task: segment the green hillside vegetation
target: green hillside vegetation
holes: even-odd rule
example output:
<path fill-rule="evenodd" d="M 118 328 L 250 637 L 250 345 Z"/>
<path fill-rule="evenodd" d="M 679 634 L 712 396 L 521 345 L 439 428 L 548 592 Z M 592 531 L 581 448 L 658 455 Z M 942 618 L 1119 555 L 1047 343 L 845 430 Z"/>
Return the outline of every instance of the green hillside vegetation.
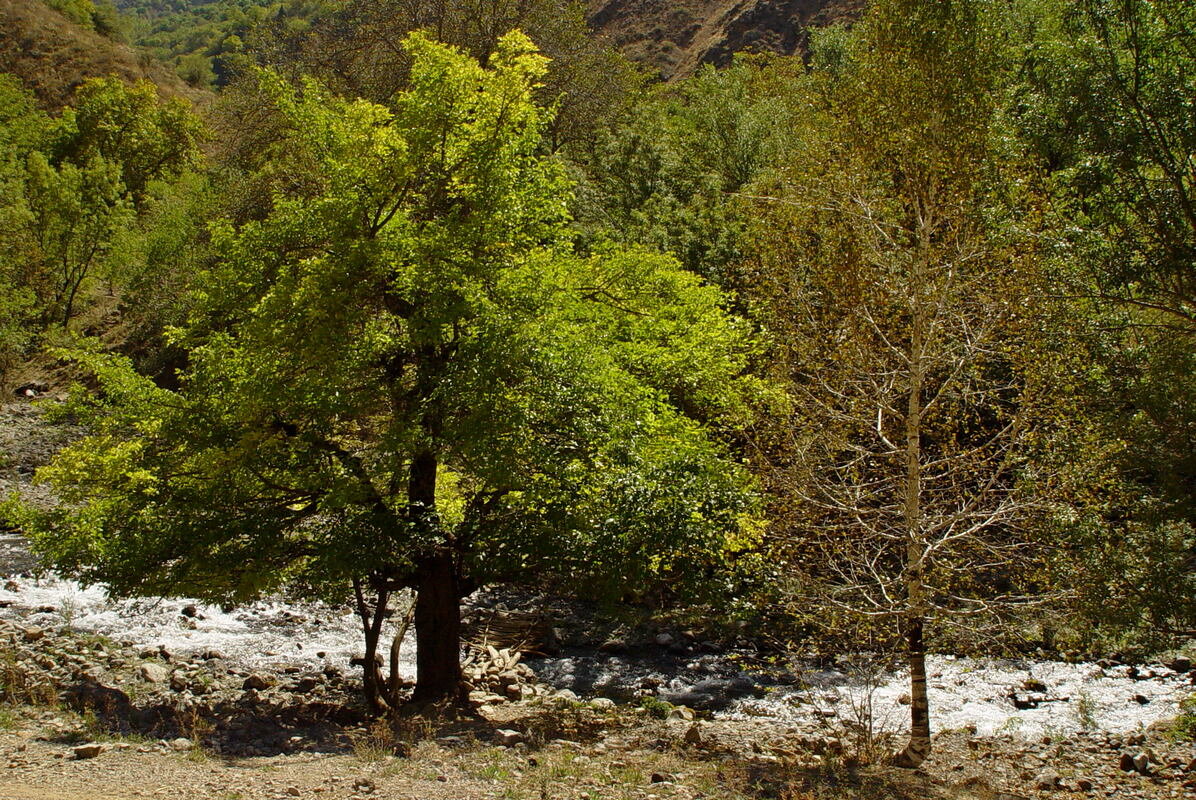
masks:
<path fill-rule="evenodd" d="M 239 603 L 278 588 L 355 605 L 371 665 L 391 598 L 415 590 L 419 702 L 458 697 L 459 599 L 482 584 L 510 583 L 659 608 L 752 628 L 784 647 L 904 653 L 911 671 L 911 737 L 898 762 L 915 767 L 929 752 L 926 652 L 1038 653 L 1067 658 L 1160 653 L 1196 636 L 1196 56 L 1196 6 L 1180 0 L 874 0 L 861 22 L 815 35 L 810 57 L 753 57 L 661 86 L 587 33 L 581 8 L 549 2 L 145 3 L 121 6 L 139 17 L 136 39 L 168 59 L 206 59 L 191 80 L 223 89 L 204 112 L 112 78 L 84 82 L 62 114 L 44 113 L 17 77 L 0 81 L 0 381 L 6 394 L 68 364 L 83 381 L 57 411 L 89 431 L 38 474 L 64 502 L 48 510 L 9 500 L 1 513 L 62 571 L 128 596 L 173 593 Z M 373 667 L 362 683 L 378 712 L 407 700 Z"/>

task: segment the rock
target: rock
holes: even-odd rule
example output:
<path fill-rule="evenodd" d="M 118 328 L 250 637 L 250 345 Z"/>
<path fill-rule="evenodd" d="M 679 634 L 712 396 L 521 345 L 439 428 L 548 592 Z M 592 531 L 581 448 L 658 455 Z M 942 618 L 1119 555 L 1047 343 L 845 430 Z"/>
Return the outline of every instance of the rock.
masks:
<path fill-rule="evenodd" d="M 262 691 L 273 685 L 272 680 L 258 673 L 253 673 L 247 677 L 243 683 L 242 688 L 247 691 L 252 690 Z"/>
<path fill-rule="evenodd" d="M 555 692 L 553 696 L 555 699 L 566 702 L 578 702 L 579 699 L 577 694 L 571 690 L 567 689 L 562 689 Z"/>
<path fill-rule="evenodd" d="M 678 719 L 688 721 L 693 721 L 695 717 L 694 712 L 691 708 L 684 706 L 676 706 L 669 711 L 667 719 Z"/>
<path fill-rule="evenodd" d="M 180 692 L 185 691 L 188 687 L 188 681 L 182 673 L 177 671 L 171 674 L 169 683 L 170 687 L 173 691 Z"/>
<path fill-rule="evenodd" d="M 313 676 L 305 676 L 298 681 L 295 687 L 295 692 L 307 694 L 315 690 L 315 689 L 320 683 L 319 679 Z"/>
<path fill-rule="evenodd" d="M 909 693 L 902 693 L 898 699 L 898 703 L 902 705 L 911 705 L 912 699 Z"/>
<path fill-rule="evenodd" d="M 1139 752 L 1132 760 L 1134 770 L 1141 774 L 1145 775 L 1148 774 L 1150 767 L 1150 761 L 1149 756 L 1145 753 Z"/>
<path fill-rule="evenodd" d="M 518 701 L 523 698 L 524 690 L 519 684 L 512 684 L 505 687 L 503 691 L 507 699 L 514 701 Z"/>
<path fill-rule="evenodd" d="M 1186 673 L 1192 669 L 1192 661 L 1186 657 L 1181 656 L 1174 659 L 1168 664 L 1169 668 L 1178 673 Z"/>
<path fill-rule="evenodd" d="M 1078 791 L 1087 792 L 1092 791 L 1095 785 L 1094 781 L 1088 778 L 1080 778 L 1075 781 L 1075 786 Z"/>
<path fill-rule="evenodd" d="M 1125 772 L 1132 772 L 1136 770 L 1134 756 L 1128 752 L 1121 752 L 1119 759 L 1119 768 Z"/>
<path fill-rule="evenodd" d="M 1024 681 L 1022 687 L 1025 691 L 1030 692 L 1044 693 L 1048 690 L 1046 684 L 1040 680 L 1031 678 Z"/>
<path fill-rule="evenodd" d="M 23 630 L 23 637 L 26 642 L 36 642 L 44 639 L 46 634 L 44 630 L 34 625 Z"/>
<path fill-rule="evenodd" d="M 190 618 L 194 618 L 198 616 L 198 607 L 194 604 L 188 604 L 181 609 L 182 616 Z"/>
<path fill-rule="evenodd" d="M 142 679 L 150 683 L 162 683 L 168 680 L 169 674 L 163 665 L 152 663 L 141 665 L 139 672 Z"/>
<path fill-rule="evenodd" d="M 184 752 L 190 750 L 193 746 L 193 742 L 189 738 L 183 737 L 178 737 L 168 742 L 169 748 L 177 752 Z"/>
<path fill-rule="evenodd" d="M 1053 790 L 1058 786 L 1060 778 L 1056 771 L 1049 769 L 1044 769 L 1037 774 L 1034 781 L 1036 788 L 1040 790 Z"/>
<path fill-rule="evenodd" d="M 288 787 L 286 791 L 287 795 L 294 797 L 300 797 L 302 793 L 298 787 L 292 786 Z"/>
<path fill-rule="evenodd" d="M 525 737 L 521 732 L 508 729 L 500 729 L 495 732 L 495 739 L 498 744 L 509 747 L 524 741 Z"/>
<path fill-rule="evenodd" d="M 609 653 L 624 653 L 627 649 L 627 645 L 625 641 L 616 638 L 604 641 L 598 648 L 600 652 Z"/>
<path fill-rule="evenodd" d="M 663 783 L 668 781 L 668 776 L 661 773 L 653 772 L 650 777 L 650 783 Z"/>
<path fill-rule="evenodd" d="M 609 698 L 603 697 L 598 697 L 590 701 L 590 705 L 596 710 L 605 712 L 614 710 L 616 706 L 615 702 Z"/>
<path fill-rule="evenodd" d="M 206 660 L 223 660 L 225 657 L 221 651 L 213 649 L 209 649 L 204 651 L 200 656 L 201 659 Z"/>
<path fill-rule="evenodd" d="M 87 743 L 73 748 L 73 754 L 75 758 L 80 760 L 93 758 L 102 753 L 104 749 L 104 745 L 99 743 Z"/>
<path fill-rule="evenodd" d="M 687 729 L 684 738 L 685 743 L 692 746 L 702 746 L 702 737 L 699 723 L 695 722 Z"/>
<path fill-rule="evenodd" d="M 6 591 L 14 593 L 19 592 L 20 588 L 19 584 L 12 580 L 9 580 L 5 582 L 3 589 Z"/>
<path fill-rule="evenodd" d="M 668 633 L 660 633 L 655 636 L 654 640 L 657 645 L 663 647 L 670 647 L 675 641 L 674 637 Z"/>
<path fill-rule="evenodd" d="M 1137 694 L 1132 697 L 1133 701 L 1141 705 L 1145 705 L 1150 703 L 1150 699 L 1141 694 Z"/>

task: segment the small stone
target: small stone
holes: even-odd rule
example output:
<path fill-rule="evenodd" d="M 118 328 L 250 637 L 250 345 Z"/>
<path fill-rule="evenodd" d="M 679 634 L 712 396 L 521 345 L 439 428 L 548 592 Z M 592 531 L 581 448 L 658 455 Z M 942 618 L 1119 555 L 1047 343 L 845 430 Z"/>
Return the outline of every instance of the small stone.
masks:
<path fill-rule="evenodd" d="M 10 592 L 17 593 L 20 589 L 19 584 L 12 580 L 8 580 L 4 585 L 4 590 Z"/>
<path fill-rule="evenodd" d="M 1047 692 L 1047 687 L 1045 683 L 1040 680 L 1031 678 L 1024 681 L 1023 684 L 1024 691 L 1042 693 Z"/>
<path fill-rule="evenodd" d="M 181 609 L 182 616 L 190 618 L 195 618 L 198 614 L 198 607 L 194 604 L 188 604 Z"/>
<path fill-rule="evenodd" d="M 524 735 L 518 731 L 507 729 L 500 729 L 495 732 L 495 739 L 500 745 L 507 746 L 513 746 L 524 741 Z"/>
<path fill-rule="evenodd" d="M 1119 767 L 1122 771 L 1129 772 L 1135 771 L 1135 760 L 1133 755 L 1128 752 L 1121 752 L 1119 759 Z"/>
<path fill-rule="evenodd" d="M 702 746 L 702 737 L 699 723 L 695 722 L 687 729 L 684 739 L 685 743 L 692 746 Z"/>
<path fill-rule="evenodd" d="M 1192 662 L 1189 658 L 1181 656 L 1174 659 L 1171 662 L 1168 666 L 1174 671 L 1178 673 L 1186 673 L 1192 669 Z"/>
<path fill-rule="evenodd" d="M 44 630 L 36 626 L 32 626 L 24 629 L 23 634 L 24 640 L 28 642 L 36 642 L 42 640 L 46 635 Z"/>
<path fill-rule="evenodd" d="M 183 737 L 178 737 L 168 742 L 169 748 L 177 752 L 184 752 L 189 750 L 193 747 L 193 743 L 189 738 Z"/>
<path fill-rule="evenodd" d="M 299 680 L 296 686 L 296 691 L 299 693 L 311 693 L 319 685 L 320 681 L 316 678 L 312 676 L 305 676 Z"/>
<path fill-rule="evenodd" d="M 904 693 L 899 696 L 898 700 L 899 704 L 904 705 L 911 705 L 912 699 L 909 693 Z"/>
<path fill-rule="evenodd" d="M 1145 705 L 1150 703 L 1150 699 L 1145 696 L 1140 694 L 1133 695 L 1133 701 L 1141 705 Z"/>
<path fill-rule="evenodd" d="M 675 639 L 670 633 L 660 633 L 655 636 L 654 640 L 657 645 L 663 647 L 668 647 L 675 643 Z"/>
<path fill-rule="evenodd" d="M 598 697 L 590 701 L 590 705 L 596 710 L 605 712 L 614 710 L 616 706 L 615 702 L 609 698 L 603 697 Z"/>
<path fill-rule="evenodd" d="M 292 786 L 288 787 L 286 791 L 287 795 L 294 797 L 298 797 L 301 796 L 301 791 L 298 787 Z"/>
<path fill-rule="evenodd" d="M 1095 787 L 1094 781 L 1088 778 L 1078 778 L 1075 783 L 1076 789 L 1083 792 L 1089 792 Z"/>
<path fill-rule="evenodd" d="M 663 783 L 668 781 L 668 776 L 657 772 L 653 772 L 650 777 L 650 783 Z"/>
<path fill-rule="evenodd" d="M 73 754 L 76 759 L 80 760 L 93 758 L 102 753 L 104 749 L 104 745 L 99 743 L 87 743 L 73 748 Z"/>
<path fill-rule="evenodd" d="M 161 665 L 153 663 L 144 664 L 140 667 L 139 672 L 141 678 L 150 683 L 161 683 L 168 680 L 169 675 L 165 667 Z"/>
<path fill-rule="evenodd" d="M 181 692 L 187 689 L 188 683 L 184 675 L 176 671 L 170 675 L 170 688 L 174 691 Z"/>
<path fill-rule="evenodd" d="M 1134 770 L 1144 775 L 1148 774 L 1150 767 L 1150 761 L 1149 756 L 1145 753 L 1139 753 L 1133 757 L 1133 764 Z"/>

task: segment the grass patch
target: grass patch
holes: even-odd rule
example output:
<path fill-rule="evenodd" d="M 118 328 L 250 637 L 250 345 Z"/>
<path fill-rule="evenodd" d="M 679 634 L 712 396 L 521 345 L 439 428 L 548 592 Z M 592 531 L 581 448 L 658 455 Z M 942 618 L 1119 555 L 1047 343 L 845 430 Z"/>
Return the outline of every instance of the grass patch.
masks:
<path fill-rule="evenodd" d="M 1167 738 L 1173 741 L 1196 741 L 1196 694 L 1192 694 L 1180 702 L 1180 713 L 1172 722 L 1167 732 Z"/>

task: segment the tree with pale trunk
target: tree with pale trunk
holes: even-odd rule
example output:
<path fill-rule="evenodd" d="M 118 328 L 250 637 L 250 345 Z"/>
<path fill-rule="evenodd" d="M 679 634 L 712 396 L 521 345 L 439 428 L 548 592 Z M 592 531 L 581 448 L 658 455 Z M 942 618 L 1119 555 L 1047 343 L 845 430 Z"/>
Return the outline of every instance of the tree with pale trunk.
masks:
<path fill-rule="evenodd" d="M 877 3 L 849 38 L 833 38 L 798 93 L 809 113 L 783 184 L 757 197 L 762 219 L 747 277 L 780 344 L 778 363 L 793 398 L 793 418 L 762 447 L 765 472 L 779 503 L 775 526 L 798 570 L 797 590 L 902 637 L 911 679 L 911 737 L 895 762 L 916 767 L 930 753 L 930 712 L 926 681 L 927 625 L 936 620 L 984 618 L 1002 603 L 1020 600 L 1014 580 L 1026 551 L 1022 531 L 1035 502 L 1023 490 L 1023 459 L 1032 425 L 1034 378 L 1026 363 L 1036 297 L 1016 200 L 993 191 L 996 175 L 1009 168 L 997 146 L 993 92 L 995 9 L 985 2 L 926 3 L 888 0 Z"/>

